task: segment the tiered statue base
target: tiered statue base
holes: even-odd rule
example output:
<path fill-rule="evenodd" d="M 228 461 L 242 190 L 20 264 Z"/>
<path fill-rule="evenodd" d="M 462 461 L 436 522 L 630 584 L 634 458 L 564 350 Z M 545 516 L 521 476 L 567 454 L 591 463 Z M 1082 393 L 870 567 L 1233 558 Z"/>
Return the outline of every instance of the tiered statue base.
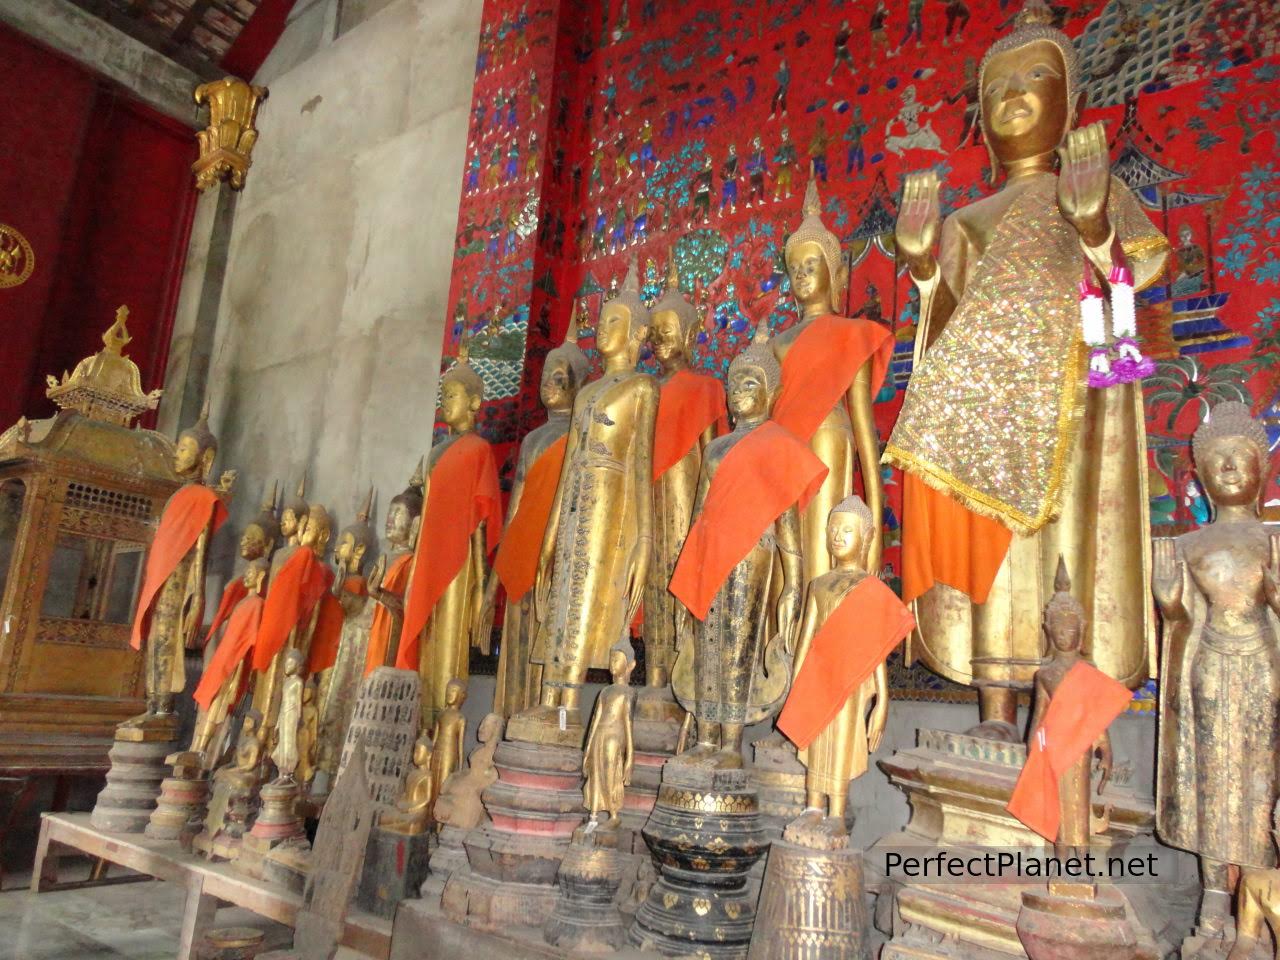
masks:
<path fill-rule="evenodd" d="M 544 928 L 544 937 L 549 944 L 574 953 L 611 954 L 624 945 L 626 934 L 621 915 L 613 902 L 621 881 L 621 861 L 617 849 L 618 831 L 616 826 L 599 828 L 589 823 L 577 829 L 558 874 L 560 897 Z"/>
<path fill-rule="evenodd" d="M 881 839 L 866 852 L 865 864 L 877 881 L 891 850 L 926 857 L 940 852 L 960 856 L 982 856 L 993 848 L 1022 848 L 1038 853 L 1051 852 L 1045 842 L 1005 810 L 1025 758 L 1025 745 L 956 733 L 921 729 L 917 746 L 880 763 L 892 783 L 907 794 L 912 816 L 905 830 Z M 893 937 L 884 947 L 880 960 L 953 960 L 958 957 L 995 960 L 1027 956 L 1016 927 L 1024 892 L 1044 891 L 1043 881 L 937 882 L 932 880 L 894 879 L 887 881 L 877 904 L 877 926 Z M 1109 785 L 1103 800 L 1110 809 L 1108 829 L 1091 840 L 1102 847 L 1129 842 L 1149 843 L 1154 824 L 1154 805 L 1121 785 Z M 1123 894 L 1138 914 L 1142 928 L 1152 931 L 1166 953 L 1177 944 L 1163 944 L 1163 932 L 1178 927 L 1169 917 L 1169 893 L 1151 885 L 1129 885 Z M 1101 818 L 1106 812 L 1093 790 L 1095 813 Z"/>
<path fill-rule="evenodd" d="M 467 857 L 464 842 L 468 831 L 449 825 L 444 825 L 439 831 L 436 844 L 430 854 L 428 864 L 428 875 L 421 885 L 419 895 L 437 905 L 440 903 L 446 883 L 454 871 L 467 866 Z"/>
<path fill-rule="evenodd" d="M 819 849 L 775 839 L 770 846 L 748 960 L 871 960 L 861 849 Z"/>
<path fill-rule="evenodd" d="M 1023 893 L 1023 905 L 1017 920 L 1017 931 L 1028 956 L 1034 960 L 1158 960 L 1154 943 L 1140 929 L 1126 900 L 1110 885 L 1069 884 L 1051 886 L 1047 889 Z M 1055 886 L 1065 886 L 1066 890 L 1056 890 Z"/>
<path fill-rule="evenodd" d="M 751 938 L 758 890 L 748 884 L 748 873 L 768 847 L 760 820 L 757 795 L 745 770 L 718 770 L 689 763 L 677 756 L 664 766 L 663 781 L 654 810 L 643 833 L 658 866 L 659 878 L 638 910 L 628 936 L 631 944 L 670 956 L 696 955 L 714 958 L 745 958 Z"/>
<path fill-rule="evenodd" d="M 582 791 L 582 748 L 506 739 L 495 750 L 494 762 L 499 779 L 485 790 L 482 799 L 491 821 L 470 832 L 464 841 L 468 865 L 452 872 L 442 894 L 443 911 L 453 920 L 481 929 L 497 929 L 510 925 L 541 927 L 555 906 L 558 895 L 555 878 L 574 831 L 583 820 Z"/>
<path fill-rule="evenodd" d="M 145 835 L 154 839 L 177 840 L 184 849 L 189 849 L 193 838 L 201 831 L 207 811 L 210 786 L 202 768 L 202 757 L 199 753 L 181 752 L 167 756 L 165 762 L 172 770 L 172 775 L 161 782 L 159 798 L 144 831 Z"/>
<path fill-rule="evenodd" d="M 177 742 L 178 722 L 176 716 L 150 718 L 137 725 L 123 724 L 117 728 L 114 743 L 109 752 L 110 767 L 106 776 L 107 783 L 97 798 L 91 820 L 92 826 L 109 832 L 138 833 L 145 831 L 161 791 L 161 784 L 171 771 L 165 759 L 180 748 Z"/>
<path fill-rule="evenodd" d="M 421 887 L 428 874 L 428 864 L 435 839 L 434 833 L 429 831 L 416 834 L 399 833 L 375 826 L 370 832 L 362 873 L 355 901 L 359 908 L 375 915 L 390 919 L 394 916 L 397 905 L 403 900 L 417 897 Z"/>
<path fill-rule="evenodd" d="M 278 859 L 285 849 L 296 851 L 309 848 L 303 824 L 296 810 L 300 786 L 292 779 L 275 781 L 261 787 L 261 809 L 249 833 L 243 837 L 234 866 L 237 871 L 253 878 L 279 882 L 291 880 L 289 876 L 268 876 L 265 869 L 268 858 Z M 292 889 L 300 889 L 300 885 L 295 882 L 286 882 Z M 285 858 L 286 864 L 293 858 Z"/>
<path fill-rule="evenodd" d="M 770 840 L 781 839 L 785 826 L 803 813 L 806 805 L 805 768 L 798 757 L 796 747 L 775 729 L 764 737 L 752 743 L 753 761 L 748 768 L 751 779 L 757 790 L 760 807 L 761 821 Z"/>

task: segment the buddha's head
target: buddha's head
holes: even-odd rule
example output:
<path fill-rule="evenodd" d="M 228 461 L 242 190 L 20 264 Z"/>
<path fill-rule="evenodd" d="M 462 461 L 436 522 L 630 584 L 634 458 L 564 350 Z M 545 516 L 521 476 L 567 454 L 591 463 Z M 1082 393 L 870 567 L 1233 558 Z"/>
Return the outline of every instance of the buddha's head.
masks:
<path fill-rule="evenodd" d="M 416 538 L 421 518 L 423 504 L 424 462 L 420 460 L 415 473 L 406 489 L 395 496 L 389 505 L 384 527 L 386 538 L 393 548 L 404 549 L 412 545 Z"/>
<path fill-rule="evenodd" d="M 467 697 L 467 683 L 456 677 L 447 682 L 445 693 L 445 707 L 452 708 L 460 709 Z"/>
<path fill-rule="evenodd" d="M 295 494 L 286 497 L 282 506 L 280 521 L 280 535 L 283 541 L 294 544 L 298 543 L 301 532 L 307 518 L 310 507 L 305 498 L 305 489 L 306 479 L 305 474 L 300 480 Z"/>
<path fill-rule="evenodd" d="M 270 568 L 269 562 L 264 558 L 259 558 L 251 561 L 246 567 L 242 577 L 242 582 L 250 596 L 261 594 L 264 585 Z"/>
<path fill-rule="evenodd" d="M 484 382 L 469 362 L 469 338 L 464 336 L 460 342 L 457 360 L 441 378 L 440 395 L 441 418 L 454 433 L 460 434 L 474 429 L 476 418 L 484 398 Z"/>
<path fill-rule="evenodd" d="M 621 288 L 615 296 L 605 302 L 600 313 L 596 331 L 596 348 L 606 360 L 616 357 L 626 357 L 632 366 L 638 359 L 640 349 L 648 335 L 649 312 L 640 296 L 638 265 L 633 257 Z"/>
<path fill-rule="evenodd" d="M 312 550 L 318 559 L 323 559 L 330 539 L 332 530 L 331 519 L 325 507 L 318 503 L 312 503 L 309 507 L 305 522 L 301 530 L 299 543 L 302 547 Z"/>
<path fill-rule="evenodd" d="M 174 453 L 174 471 L 184 480 L 206 481 L 210 476 L 218 447 L 217 440 L 208 425 L 209 408 L 207 398 L 196 423 L 179 434 Z"/>
<path fill-rule="evenodd" d="M 293 648 L 286 648 L 285 657 L 283 663 L 283 669 L 286 676 L 297 676 L 301 673 L 303 665 L 303 654 L 300 650 Z"/>
<path fill-rule="evenodd" d="M 341 533 L 335 549 L 335 559 L 343 572 L 348 575 L 359 575 L 367 556 L 375 550 L 377 541 L 375 531 L 369 520 L 372 509 L 373 491 L 370 487 L 365 501 L 354 522 L 346 527 Z"/>
<path fill-rule="evenodd" d="M 803 203 L 804 218 L 799 228 L 787 238 L 784 248 L 784 257 L 794 299 L 804 314 L 810 316 L 836 312 L 836 304 L 840 302 L 847 280 L 847 267 L 841 255 L 839 239 L 824 226 L 821 217 L 821 203 L 815 179 L 810 178 Z"/>
<path fill-rule="evenodd" d="M 1232 506 L 1252 506 L 1256 511 L 1269 461 L 1267 437 L 1263 426 L 1251 416 L 1248 406 L 1240 402 L 1228 401 L 1217 404 L 1193 436 L 1192 446 L 1196 470 L 1205 492 L 1215 507 Z"/>
<path fill-rule="evenodd" d="M 1060 145 L 1076 118 L 1080 88 L 1078 57 L 1070 38 L 1052 26 L 1052 15 L 1043 0 L 1029 0 L 1016 20 L 1015 30 L 990 46 L 979 68 L 979 105 L 982 127 L 994 177 L 1002 165 L 1050 154 Z"/>
<path fill-rule="evenodd" d="M 504 722 L 502 715 L 497 713 L 489 713 L 483 719 L 477 729 L 477 739 L 479 743 L 486 744 L 501 738 Z"/>
<path fill-rule="evenodd" d="M 1045 608 L 1043 618 L 1043 628 L 1046 636 L 1055 651 L 1066 653 L 1080 650 L 1083 640 L 1086 621 L 1084 607 L 1070 594 L 1070 581 L 1064 559 L 1060 556 L 1054 584 L 1056 591 Z"/>
<path fill-rule="evenodd" d="M 239 545 L 240 556 L 244 559 L 250 561 L 270 556 L 280 536 L 280 527 L 275 512 L 276 487 L 274 483 L 270 494 L 263 499 L 259 512 L 246 526 Z"/>
<path fill-rule="evenodd" d="M 751 344 L 734 358 L 730 365 L 727 383 L 727 407 L 736 425 L 755 424 L 768 418 L 781 386 L 781 367 L 769 344 L 768 318 L 766 314 L 758 324 Z"/>
<path fill-rule="evenodd" d="M 700 325 L 697 310 L 681 292 L 679 274 L 673 248 L 669 252 L 667 274 L 663 294 L 650 309 L 649 341 L 655 358 L 664 369 L 691 361 Z"/>
<path fill-rule="evenodd" d="M 560 412 L 565 413 L 571 410 L 578 391 L 587 378 L 589 367 L 588 359 L 577 343 L 579 314 L 575 311 L 571 316 L 564 342 L 547 353 L 542 370 L 540 384 L 540 398 L 545 408 L 552 413 Z"/>
<path fill-rule="evenodd" d="M 420 737 L 415 741 L 412 758 L 412 761 L 415 767 L 424 770 L 429 767 L 433 750 L 433 744 L 429 737 L 424 735 Z"/>
<path fill-rule="evenodd" d="M 635 666 L 634 657 L 626 650 L 619 648 L 615 648 L 610 651 L 609 662 L 609 668 L 612 679 L 615 684 L 627 684 Z"/>
<path fill-rule="evenodd" d="M 861 497 L 855 494 L 846 498 L 832 509 L 828 517 L 827 530 L 827 547 L 835 565 L 851 565 L 861 570 L 867 570 L 870 552 L 874 538 L 875 524 L 871 511 Z"/>

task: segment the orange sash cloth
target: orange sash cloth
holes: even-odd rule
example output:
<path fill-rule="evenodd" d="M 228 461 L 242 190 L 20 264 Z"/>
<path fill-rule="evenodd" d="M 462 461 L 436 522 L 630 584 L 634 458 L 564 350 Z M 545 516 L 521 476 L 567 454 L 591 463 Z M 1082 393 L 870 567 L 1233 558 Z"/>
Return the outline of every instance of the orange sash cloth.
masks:
<path fill-rule="evenodd" d="M 912 602 L 939 581 L 964 593 L 976 604 L 985 603 L 996 575 L 1010 546 L 1012 532 L 997 520 L 973 512 L 952 498 L 930 486 L 910 472 L 903 471 L 903 518 L 902 527 L 903 601 Z"/>
<path fill-rule="evenodd" d="M 1026 760 L 1007 807 L 1020 821 L 1050 842 L 1056 841 L 1060 822 L 1059 787 L 1060 778 L 1072 764 L 1086 754 L 1115 718 L 1126 709 L 1132 698 L 1131 691 L 1087 662 L 1080 660 L 1063 678 L 1028 746 Z"/>
<path fill-rule="evenodd" d="M 204 641 L 204 647 L 212 640 L 218 629 L 228 618 L 239 601 L 247 596 L 247 591 L 242 577 L 233 579 L 225 587 L 215 614 Z"/>
<path fill-rule="evenodd" d="M 875 576 L 867 576 L 848 592 L 817 631 L 778 720 L 778 728 L 800 748 L 806 748 L 839 712 L 853 692 L 868 678 L 915 625 L 914 617 L 893 591 Z"/>
<path fill-rule="evenodd" d="M 376 604 L 373 614 L 364 672 L 365 676 L 378 667 L 384 666 L 390 639 L 392 624 L 392 613 L 381 604 Z M 408 581 L 413 559 L 412 553 L 405 553 L 395 559 L 387 569 L 381 585 L 382 589 L 403 598 Z"/>
<path fill-rule="evenodd" d="M 829 469 L 789 431 L 768 420 L 737 442 L 725 455 L 712 478 L 699 516 L 691 527 L 668 588 L 698 619 L 705 619 L 714 596 L 734 568 L 749 553 L 772 523 L 794 503 L 803 507 L 819 488 Z"/>
<path fill-rule="evenodd" d="M 291 631 L 311 616 L 316 604 L 330 587 L 334 577 L 333 571 L 317 559 L 313 551 L 305 547 L 299 547 L 276 573 L 269 586 L 259 631 L 253 653 L 253 669 L 259 671 L 267 669 L 275 656 L 284 646 Z"/>
<path fill-rule="evenodd" d="M 338 654 L 345 617 L 345 612 L 338 598 L 327 591 L 320 600 L 320 608 L 310 645 L 307 669 L 308 674 L 317 673 L 333 666 Z M 344 581 L 342 588 L 344 592 L 362 596 L 367 595 L 366 581 L 363 577 L 351 576 Z"/>
<path fill-rule="evenodd" d="M 232 612 L 228 621 L 226 632 L 204 672 L 194 693 L 194 698 L 201 709 L 207 710 L 223 684 L 232 674 L 240 663 L 248 656 L 257 636 L 265 602 L 259 595 L 249 596 L 245 595 Z"/>
<path fill-rule="evenodd" d="M 440 457 L 430 472 L 428 494 L 415 555 L 414 572 L 406 598 L 405 612 L 396 665 L 400 669 L 418 670 L 419 638 L 437 602 L 467 560 L 471 535 L 482 521 L 486 523 L 486 552 L 493 552 L 501 536 L 502 524 L 501 500 L 496 466 L 490 444 L 474 433 L 468 433 L 457 439 Z"/>
<path fill-rule="evenodd" d="M 203 530 L 216 531 L 227 518 L 226 506 L 214 491 L 200 483 L 188 483 L 174 493 L 165 506 L 159 526 L 147 557 L 143 585 L 139 598 L 130 642 L 133 649 L 139 650 L 149 622 L 152 604 L 165 581 L 195 544 Z"/>
<path fill-rule="evenodd" d="M 533 463 L 526 474 L 520 499 L 515 513 L 506 527 L 493 564 L 493 568 L 505 590 L 509 603 L 518 603 L 534 584 L 544 536 L 558 485 L 567 443 L 567 434 L 552 443 Z"/>
<path fill-rule="evenodd" d="M 686 369 L 676 372 L 661 388 L 655 423 L 653 447 L 653 477 L 655 481 L 690 452 L 705 430 L 714 425 L 717 436 L 727 431 L 727 417 L 724 385 L 715 377 Z"/>
<path fill-rule="evenodd" d="M 813 320 L 792 344 L 782 363 L 782 386 L 771 418 L 807 443 L 819 426 L 849 389 L 862 366 L 871 360 L 871 398 L 875 397 L 884 381 L 895 341 L 888 329 L 879 323 L 863 318 L 848 318 L 827 314 Z"/>

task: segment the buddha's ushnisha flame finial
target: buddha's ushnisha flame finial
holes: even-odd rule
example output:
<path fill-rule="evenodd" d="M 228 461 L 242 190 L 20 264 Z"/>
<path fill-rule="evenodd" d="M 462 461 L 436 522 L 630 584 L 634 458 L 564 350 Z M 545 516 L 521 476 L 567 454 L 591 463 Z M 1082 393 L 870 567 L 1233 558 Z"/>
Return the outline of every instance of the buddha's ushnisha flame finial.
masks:
<path fill-rule="evenodd" d="M 268 494 L 264 487 L 264 495 L 260 505 L 260 510 L 265 512 L 270 511 L 274 511 L 277 494 L 278 484 L 278 480 L 274 480 Z"/>
<path fill-rule="evenodd" d="M 570 317 L 563 342 L 548 352 L 544 366 L 554 359 L 562 359 L 568 364 L 574 375 L 576 386 L 581 386 L 588 375 L 590 366 L 588 359 L 578 343 L 579 331 L 579 317 L 578 308 L 570 310 Z"/>
<path fill-rule="evenodd" d="M 642 325 L 647 325 L 649 316 L 649 309 L 641 298 L 638 261 L 634 253 L 630 259 L 627 271 L 621 287 L 616 295 L 611 296 L 607 302 L 617 302 L 629 308 L 633 320 Z"/>
<path fill-rule="evenodd" d="M 425 482 L 425 464 L 426 458 L 424 454 L 419 460 L 408 484 L 412 487 L 422 488 Z"/>
<path fill-rule="evenodd" d="M 821 201 L 816 178 L 811 178 L 808 182 L 802 205 L 802 214 L 805 218 L 814 217 L 821 217 L 822 211 Z"/>
<path fill-rule="evenodd" d="M 1071 581 L 1067 569 L 1064 556 L 1060 554 L 1058 560 L 1055 576 L 1054 584 L 1055 592 L 1060 593 L 1070 593 Z"/>
<path fill-rule="evenodd" d="M 367 522 L 371 516 L 373 504 L 374 492 L 374 487 L 370 485 L 363 505 L 357 515 L 357 522 Z"/>
<path fill-rule="evenodd" d="M 663 311 L 672 311 L 678 316 L 683 333 L 688 336 L 689 332 L 701 322 L 697 308 L 685 297 L 680 288 L 680 278 L 673 245 L 668 251 L 668 266 L 663 293 L 650 308 L 651 315 Z"/>

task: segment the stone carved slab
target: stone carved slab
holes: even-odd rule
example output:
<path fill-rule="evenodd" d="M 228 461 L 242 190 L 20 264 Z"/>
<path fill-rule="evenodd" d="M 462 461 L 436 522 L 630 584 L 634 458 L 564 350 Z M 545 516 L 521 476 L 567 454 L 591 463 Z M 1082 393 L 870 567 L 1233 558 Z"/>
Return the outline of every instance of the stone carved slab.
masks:
<path fill-rule="evenodd" d="M 411 761 L 413 744 L 418 732 L 420 713 L 420 678 L 416 672 L 379 666 L 363 680 L 344 743 L 338 774 L 339 781 L 350 764 L 354 746 L 359 741 L 363 741 L 366 763 L 365 772 L 371 796 L 377 806 L 393 807 L 402 789 L 405 773 Z"/>

